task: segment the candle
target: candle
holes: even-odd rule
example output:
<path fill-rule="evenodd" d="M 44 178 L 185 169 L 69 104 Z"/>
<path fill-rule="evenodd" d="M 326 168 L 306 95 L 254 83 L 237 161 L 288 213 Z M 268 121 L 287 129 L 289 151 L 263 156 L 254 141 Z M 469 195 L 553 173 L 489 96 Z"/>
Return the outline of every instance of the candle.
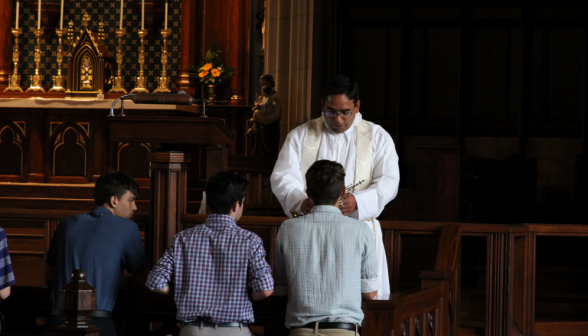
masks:
<path fill-rule="evenodd" d="M 20 28 L 19 27 L 19 0 L 17 0 L 16 9 L 16 29 Z"/>
<path fill-rule="evenodd" d="M 60 29 L 63 29 L 63 20 L 64 4 L 64 0 L 61 0 L 61 10 L 60 25 Z"/>
<path fill-rule="evenodd" d="M 167 0 L 166 0 L 165 7 L 165 28 L 163 29 L 167 30 L 168 8 L 168 4 Z"/>
<path fill-rule="evenodd" d="M 123 16 L 124 4 L 124 0 L 121 0 L 120 18 L 120 28 L 118 29 L 122 30 L 123 28 Z"/>
<path fill-rule="evenodd" d="M 38 29 L 42 28 L 41 27 L 41 0 L 38 0 Z"/>
<path fill-rule="evenodd" d="M 141 29 L 144 30 L 144 12 L 145 0 L 142 0 L 142 20 Z"/>

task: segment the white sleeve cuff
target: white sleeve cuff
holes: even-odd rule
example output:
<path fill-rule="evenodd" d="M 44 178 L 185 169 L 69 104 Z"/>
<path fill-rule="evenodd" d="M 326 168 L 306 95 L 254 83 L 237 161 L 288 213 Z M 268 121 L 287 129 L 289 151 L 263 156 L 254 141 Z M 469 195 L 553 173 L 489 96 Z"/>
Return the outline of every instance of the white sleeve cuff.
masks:
<path fill-rule="evenodd" d="M 274 285 L 274 293 L 276 296 L 283 297 L 288 295 L 288 286 L 286 285 Z"/>
<path fill-rule="evenodd" d="M 364 293 L 371 293 L 376 291 L 380 289 L 381 287 L 381 283 L 380 279 L 376 277 L 377 278 L 369 279 L 361 279 L 361 292 Z"/>
<path fill-rule="evenodd" d="M 368 218 L 375 217 L 379 215 L 380 211 L 379 211 L 377 190 L 373 188 L 369 189 L 370 188 L 363 190 L 356 193 L 354 195 L 356 199 L 357 207 L 357 215 L 358 219 L 363 221 Z"/>

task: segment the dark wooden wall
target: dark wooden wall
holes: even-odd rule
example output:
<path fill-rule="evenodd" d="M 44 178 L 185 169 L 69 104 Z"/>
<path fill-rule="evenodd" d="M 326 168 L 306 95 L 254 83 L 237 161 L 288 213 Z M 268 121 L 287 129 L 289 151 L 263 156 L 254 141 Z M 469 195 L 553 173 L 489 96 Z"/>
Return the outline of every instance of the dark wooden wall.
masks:
<path fill-rule="evenodd" d="M 588 44 L 588 12 L 583 8 L 566 8 L 561 3 L 552 8 L 502 8 L 494 3 L 492 8 L 474 6 L 466 8 L 444 6 L 441 2 L 429 7 L 414 7 L 410 2 L 366 1 L 345 1 L 332 5 L 332 13 L 340 13 L 338 21 L 331 25 L 340 28 L 338 43 L 333 43 L 338 51 L 324 71 L 323 78 L 337 72 L 354 78 L 360 86 L 362 112 L 366 119 L 382 125 L 394 138 L 400 158 L 401 189 L 415 189 L 417 185 L 417 147 L 425 145 L 449 145 L 460 146 L 461 155 L 503 160 L 508 157 L 537 159 L 537 204 L 547 213 L 554 207 L 564 208 L 575 202 L 585 203 L 584 189 L 586 178 L 584 158 L 586 147 L 586 52 Z"/>
<path fill-rule="evenodd" d="M 201 97 L 202 92 L 202 86 L 196 78 L 188 78 L 186 66 L 199 64 L 214 40 L 218 42 L 222 52 L 220 56 L 225 66 L 233 66 L 235 70 L 233 77 L 225 84 L 219 87 L 216 94 L 219 100 L 230 100 L 235 94 L 241 98 L 232 102 L 240 104 L 247 104 L 249 92 L 249 74 L 250 0 L 182 0 L 182 32 L 180 69 L 177 87 L 196 97 Z"/>

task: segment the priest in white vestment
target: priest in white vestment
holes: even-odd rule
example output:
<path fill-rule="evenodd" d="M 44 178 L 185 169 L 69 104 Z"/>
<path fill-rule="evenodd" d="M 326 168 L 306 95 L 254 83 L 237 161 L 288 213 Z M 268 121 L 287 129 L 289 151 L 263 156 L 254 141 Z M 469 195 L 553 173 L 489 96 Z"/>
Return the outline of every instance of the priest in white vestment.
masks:
<path fill-rule="evenodd" d="M 355 82 L 343 75 L 330 79 L 322 99 L 322 117 L 310 121 L 296 128 L 289 133 L 281 150 L 271 177 L 272 190 L 280 202 L 286 214 L 291 217 L 291 209 L 304 214 L 309 212 L 313 205 L 312 199 L 307 196 L 304 176 L 311 164 L 318 160 L 329 160 L 338 162 L 346 169 L 345 185 L 350 186 L 362 182 L 340 207 L 343 214 L 364 221 L 374 234 L 378 267 L 378 276 L 382 283 L 376 299 L 385 300 L 389 299 L 390 289 L 387 264 L 380 225 L 376 218 L 383 210 L 386 204 L 395 198 L 398 192 L 399 180 L 398 158 L 392 138 L 381 126 L 364 120 L 360 112 L 359 89 Z"/>

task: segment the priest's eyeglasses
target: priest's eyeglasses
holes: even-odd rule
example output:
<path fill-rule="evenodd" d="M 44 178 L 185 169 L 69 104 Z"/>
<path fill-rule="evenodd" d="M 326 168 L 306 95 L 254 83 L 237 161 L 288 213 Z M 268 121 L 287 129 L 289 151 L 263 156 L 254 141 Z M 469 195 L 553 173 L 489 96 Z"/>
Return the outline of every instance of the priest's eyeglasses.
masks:
<path fill-rule="evenodd" d="M 344 119 L 348 117 L 352 114 L 352 112 L 351 110 L 348 110 L 344 111 L 324 111 L 326 117 L 335 118 L 338 116 L 340 116 Z"/>

